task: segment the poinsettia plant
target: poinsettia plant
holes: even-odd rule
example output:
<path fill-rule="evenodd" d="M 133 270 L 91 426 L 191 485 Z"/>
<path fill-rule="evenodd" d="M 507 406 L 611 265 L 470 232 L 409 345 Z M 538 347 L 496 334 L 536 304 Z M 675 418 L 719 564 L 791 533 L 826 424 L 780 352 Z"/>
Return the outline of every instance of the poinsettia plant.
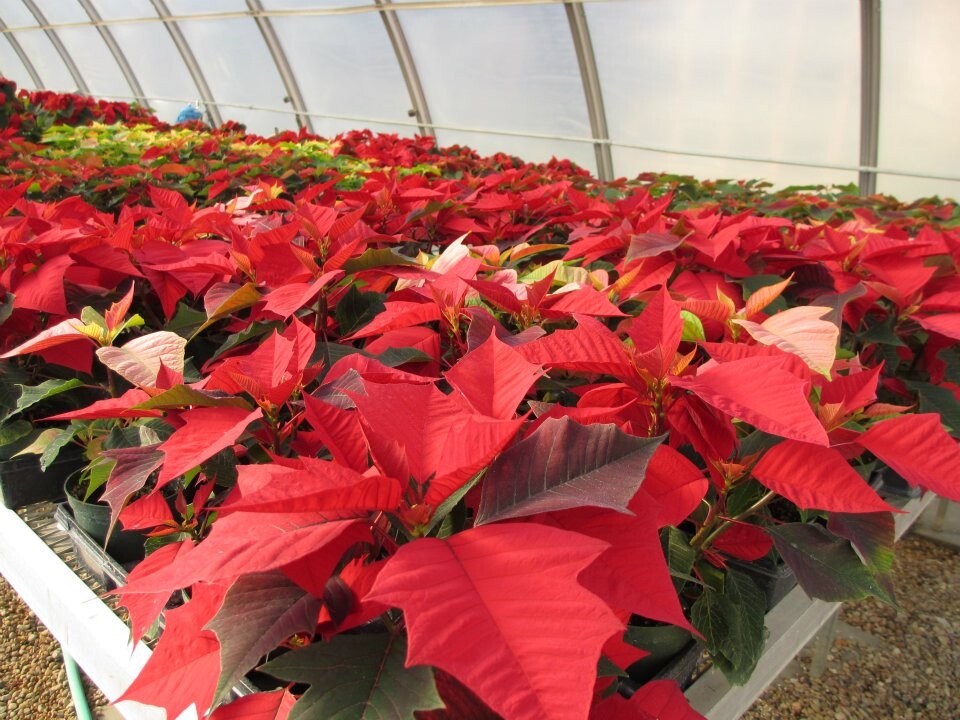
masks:
<path fill-rule="evenodd" d="M 809 595 L 831 600 L 894 594 L 889 579 L 894 510 L 865 480 L 872 463 L 884 462 L 917 486 L 957 499 L 955 344 L 957 239 L 949 205 L 883 206 L 873 214 L 841 196 L 770 199 L 752 186 L 729 187 L 718 197 L 672 178 L 601 184 L 562 162 L 534 165 L 370 133 L 351 133 L 328 144 L 305 136 L 263 139 L 216 131 L 206 135 L 95 128 L 49 134 L 47 151 L 57 164 L 86 157 L 72 138 L 109 137 L 114 164 L 88 165 L 86 198 L 108 201 L 108 213 L 76 198 L 43 203 L 17 173 L 18 156 L 0 194 L 0 279 L 5 293 L 0 337 L 8 362 L 57 364 L 101 383 L 104 398 L 51 420 L 133 431 L 97 451 L 104 498 L 123 527 L 151 530 L 150 552 L 120 592 L 137 639 L 164 613 L 167 630 L 125 698 L 164 706 L 172 718 L 192 704 L 216 717 L 527 718 L 696 717 L 675 684 L 655 681 L 637 688 L 621 679 L 644 653 L 630 627 L 658 623 L 679 626 L 704 643 L 714 661 L 735 683 L 746 680 L 763 651 L 765 599 L 735 562 L 775 556 L 791 566 Z M 273 678 L 261 693 L 228 704 L 230 687 L 251 670 Z M 290 175 L 290 155 L 298 152 L 328 175 Z"/>

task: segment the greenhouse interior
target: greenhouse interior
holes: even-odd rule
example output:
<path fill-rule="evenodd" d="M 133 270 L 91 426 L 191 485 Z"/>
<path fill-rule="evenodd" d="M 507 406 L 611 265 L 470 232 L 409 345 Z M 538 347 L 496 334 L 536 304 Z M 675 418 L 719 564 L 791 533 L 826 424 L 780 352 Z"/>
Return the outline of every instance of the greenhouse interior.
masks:
<path fill-rule="evenodd" d="M 0 719 L 186 720 L 957 720 L 960 710 L 960 106 L 960 3 L 940 0 L 0 0 Z"/>

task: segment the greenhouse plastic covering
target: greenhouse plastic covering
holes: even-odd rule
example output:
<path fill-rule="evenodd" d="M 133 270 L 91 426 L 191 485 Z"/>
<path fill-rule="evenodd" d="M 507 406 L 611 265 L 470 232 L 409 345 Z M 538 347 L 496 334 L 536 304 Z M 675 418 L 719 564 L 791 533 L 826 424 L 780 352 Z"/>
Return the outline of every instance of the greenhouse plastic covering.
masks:
<path fill-rule="evenodd" d="M 196 103 L 212 124 L 234 119 L 260 135 L 300 127 L 328 137 L 349 129 L 435 136 L 439 145 L 466 144 L 483 153 L 506 152 L 534 161 L 567 157 L 603 179 L 663 171 L 712 178 L 764 178 L 777 186 L 857 183 L 864 194 L 879 191 L 909 199 L 929 195 L 960 197 L 960 92 L 960 46 L 952 38 L 960 24 L 960 2 L 949 0 L 566 0 L 0 0 L 0 73 L 26 89 L 46 89 L 140 102 L 171 123 L 187 103 Z"/>

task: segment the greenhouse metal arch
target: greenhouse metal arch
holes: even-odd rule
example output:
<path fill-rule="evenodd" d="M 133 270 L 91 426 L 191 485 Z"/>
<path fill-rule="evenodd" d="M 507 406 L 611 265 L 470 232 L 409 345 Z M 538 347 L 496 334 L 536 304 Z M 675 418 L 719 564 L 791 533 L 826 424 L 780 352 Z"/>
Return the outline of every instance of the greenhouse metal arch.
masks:
<path fill-rule="evenodd" d="M 168 122 L 188 102 L 199 102 L 213 125 L 232 118 L 261 134 L 299 126 L 326 136 L 362 126 L 377 131 L 435 136 L 440 145 L 465 144 L 484 152 L 502 150 L 534 161 L 566 156 L 605 180 L 649 170 L 717 177 L 762 177 L 777 185 L 857 183 L 862 193 L 887 192 L 906 198 L 933 194 L 956 195 L 960 177 L 954 169 L 960 146 L 950 131 L 950 82 L 960 68 L 960 54 L 940 38 L 960 10 L 947 1 L 867 0 L 790 2 L 651 2 L 638 0 L 175 0 L 24 0 L 0 3 L 0 72 L 26 88 L 71 91 L 147 104 Z"/>

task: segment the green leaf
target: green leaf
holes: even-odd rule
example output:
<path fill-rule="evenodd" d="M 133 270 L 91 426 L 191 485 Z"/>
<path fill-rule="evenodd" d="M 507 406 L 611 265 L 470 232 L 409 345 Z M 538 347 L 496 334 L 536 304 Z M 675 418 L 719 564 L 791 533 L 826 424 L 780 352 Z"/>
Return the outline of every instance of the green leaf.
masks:
<path fill-rule="evenodd" d="M 378 314 L 384 310 L 384 303 L 385 295 L 374 292 L 361 292 L 354 283 L 349 288 L 347 292 L 338 302 L 334 310 L 334 316 L 341 336 L 346 336 L 350 335 L 368 323 Z"/>
<path fill-rule="evenodd" d="M 432 360 L 429 355 L 416 348 L 389 348 L 378 355 L 373 355 L 358 348 L 338 343 L 326 343 L 318 342 L 314 353 L 311 359 L 311 365 L 323 361 L 328 369 L 341 359 L 353 354 L 360 354 L 366 357 L 374 359 L 388 367 L 395 367 L 412 362 L 426 362 Z"/>
<path fill-rule="evenodd" d="M 863 343 L 874 343 L 885 345 L 900 347 L 904 347 L 905 344 L 896 333 L 894 328 L 896 319 L 892 315 L 887 317 L 884 321 L 873 326 L 856 335 Z"/>
<path fill-rule="evenodd" d="M 693 567 L 697 557 L 697 552 L 690 545 L 688 536 L 682 531 L 672 526 L 666 528 L 663 538 L 664 554 L 670 572 L 674 579 L 674 585 L 679 590 L 691 576 Z"/>
<path fill-rule="evenodd" d="M 242 331 L 229 335 L 225 341 L 220 345 L 212 355 L 211 359 L 215 359 L 229 350 L 251 340 L 262 337 L 271 333 L 275 330 L 282 334 L 284 327 L 283 321 L 275 320 L 268 322 L 261 322 L 253 323 Z"/>
<path fill-rule="evenodd" d="M 936 413 L 940 415 L 942 423 L 947 426 L 951 435 L 960 439 L 960 402 L 949 389 L 928 383 L 916 381 L 906 381 L 907 386 L 920 397 L 918 412 L 923 413 Z"/>
<path fill-rule="evenodd" d="M 749 481 L 739 485 L 729 492 L 727 497 L 725 510 L 728 516 L 736 516 L 745 511 L 759 501 L 767 491 L 759 482 L 751 478 Z"/>
<path fill-rule="evenodd" d="M 827 527 L 828 531 L 849 541 L 867 566 L 876 573 L 888 574 L 893 570 L 895 535 L 895 523 L 892 512 L 855 513 L 855 514 L 834 512 L 829 515 Z"/>
<path fill-rule="evenodd" d="M 206 627 L 216 634 L 220 643 L 221 671 L 215 695 L 215 702 L 223 697 L 243 676 L 257 665 L 261 657 L 295 634 L 314 632 L 322 601 L 306 592 L 279 571 L 242 575 L 228 590 L 222 606 Z"/>
<path fill-rule="evenodd" d="M 704 329 L 701 320 L 694 314 L 686 310 L 680 310 L 683 323 L 682 328 L 681 340 L 689 342 L 700 342 L 706 339 Z"/>
<path fill-rule="evenodd" d="M 765 636 L 764 619 L 766 606 L 764 594 L 747 575 L 728 568 L 722 593 L 707 588 L 691 609 L 691 621 L 706 639 L 708 648 L 715 662 L 732 684 L 743 684 L 748 680 L 762 655 Z"/>
<path fill-rule="evenodd" d="M 15 414 L 24 410 L 44 400 L 82 385 L 83 383 L 77 378 L 69 379 L 49 379 L 38 385 L 34 386 L 19 385 L 21 391 L 14 410 L 7 414 L 4 420 Z"/>
<path fill-rule="evenodd" d="M 102 315 L 92 307 L 86 306 L 81 310 L 80 319 L 86 325 L 94 325 L 102 329 L 105 336 L 108 331 L 106 321 L 103 315 Z"/>
<path fill-rule="evenodd" d="M 390 248 L 367 249 L 358 257 L 348 259 L 341 268 L 348 274 L 379 267 L 392 266 L 414 266 L 419 265 L 416 261 L 400 254 Z"/>
<path fill-rule="evenodd" d="M 0 425 L 0 446 L 11 445 L 28 436 L 34 429 L 33 425 L 27 420 L 20 419 L 13 422 Z"/>
<path fill-rule="evenodd" d="M 791 523 L 767 528 L 780 555 L 795 573 L 799 584 L 810 597 L 836 602 L 858 599 L 872 595 L 892 604 L 893 598 L 877 581 L 848 542 L 832 535 L 818 525 Z"/>
<path fill-rule="evenodd" d="M 96 491 L 106 483 L 116 462 L 103 456 L 99 456 L 88 465 L 86 473 L 86 485 L 83 499 L 86 503 Z"/>
<path fill-rule="evenodd" d="M 459 502 L 479 481 L 485 472 L 482 470 L 463 485 L 456 490 L 439 505 L 433 515 L 424 532 L 425 535 L 430 533 L 436 526 L 440 522 L 444 521 Z"/>
<path fill-rule="evenodd" d="M 182 302 L 177 304 L 176 312 L 171 320 L 162 329 L 168 331 L 173 332 L 185 338 L 189 338 L 208 319 L 204 312 L 193 308 Z"/>
<path fill-rule="evenodd" d="M 760 430 L 754 430 L 741 441 L 739 454 L 741 458 L 762 451 L 767 450 L 782 441 L 782 438 Z"/>
<path fill-rule="evenodd" d="M 230 406 L 251 410 L 252 406 L 244 398 L 228 394 L 222 391 L 199 390 L 185 385 L 177 385 L 160 393 L 137 405 L 133 409 L 141 410 L 156 409 L 166 410 L 190 407 L 221 407 Z"/>
<path fill-rule="evenodd" d="M 329 642 L 316 642 L 306 648 L 291 652 L 265 664 L 260 669 L 282 680 L 310 684 L 310 689 L 299 699 L 288 720 L 415 720 L 414 711 L 437 709 L 445 707 L 435 687 L 432 669 L 426 665 L 405 668 L 406 642 L 402 636 L 388 633 L 357 635 L 337 635 Z"/>
<path fill-rule="evenodd" d="M 71 425 L 61 430 L 56 438 L 46 446 L 40 458 L 40 463 L 41 469 L 45 471 L 50 464 L 54 462 L 62 449 L 72 442 L 78 431 L 79 427 L 78 425 L 71 423 Z"/>
<path fill-rule="evenodd" d="M 601 654 L 598 664 L 597 675 L 598 678 L 609 677 L 626 677 L 627 673 L 607 657 Z"/>
<path fill-rule="evenodd" d="M 739 673 L 735 678 L 729 672 L 727 676 L 736 684 L 742 684 L 749 678 L 762 654 L 765 636 L 764 620 L 766 601 L 764 594 L 753 580 L 744 573 L 728 569 L 724 587 L 724 597 L 734 609 L 730 625 L 732 632 L 724 640 L 721 647 L 724 656 Z"/>

